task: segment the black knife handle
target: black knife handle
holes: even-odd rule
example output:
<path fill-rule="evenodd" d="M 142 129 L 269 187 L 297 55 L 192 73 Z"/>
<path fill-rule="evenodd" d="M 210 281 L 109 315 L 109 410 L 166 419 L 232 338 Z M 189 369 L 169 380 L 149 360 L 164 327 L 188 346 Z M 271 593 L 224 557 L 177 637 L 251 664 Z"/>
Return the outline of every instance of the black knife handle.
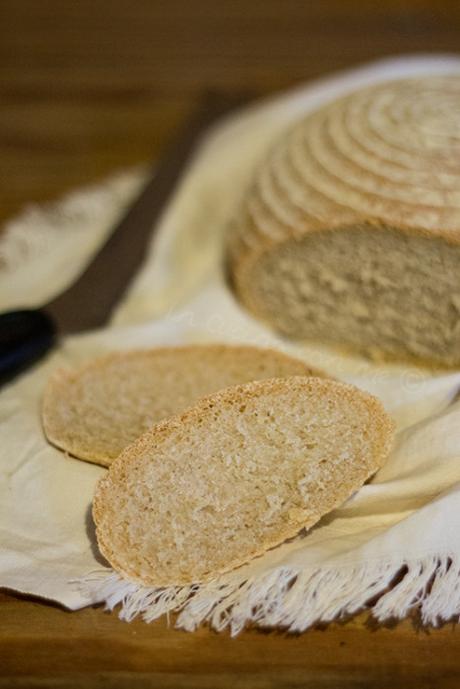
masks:
<path fill-rule="evenodd" d="M 44 310 L 19 310 L 7 312 L 0 314 L 0 385 L 6 383 L 18 373 L 26 369 L 46 353 L 53 345 L 56 339 L 56 328 L 52 319 Z"/>

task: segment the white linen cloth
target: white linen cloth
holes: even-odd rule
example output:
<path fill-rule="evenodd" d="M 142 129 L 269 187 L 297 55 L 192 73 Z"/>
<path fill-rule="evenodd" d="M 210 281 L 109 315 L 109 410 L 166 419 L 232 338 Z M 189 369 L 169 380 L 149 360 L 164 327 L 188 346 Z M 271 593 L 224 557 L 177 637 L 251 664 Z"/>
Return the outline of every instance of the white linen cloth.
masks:
<path fill-rule="evenodd" d="M 110 327 L 93 333 L 68 338 L 44 361 L 0 393 L 0 586 L 54 600 L 73 610 L 103 599 L 111 607 L 121 602 L 120 613 L 126 620 L 141 612 L 147 621 L 174 609 L 180 611 L 176 624 L 190 631 L 205 620 L 218 630 L 229 625 L 235 634 L 248 622 L 303 631 L 313 622 L 355 612 L 371 600 L 373 613 L 379 619 L 404 616 L 411 607 L 419 605 L 424 622 L 435 624 L 460 612 L 460 371 L 435 374 L 410 366 L 373 364 L 358 357 L 344 356 L 324 347 L 298 345 L 281 340 L 239 307 L 223 281 L 221 256 L 224 227 L 255 166 L 278 133 L 308 110 L 357 87 L 385 79 L 427 73 L 460 72 L 460 58 L 446 56 L 389 59 L 322 80 L 244 110 L 213 128 L 206 136 L 161 219 L 149 256 L 113 317 Z M 379 396 L 398 424 L 396 444 L 388 462 L 371 481 L 312 530 L 208 585 L 154 590 L 137 586 L 114 574 L 98 554 L 90 510 L 95 484 L 106 469 L 68 457 L 46 443 L 40 424 L 40 399 L 47 376 L 59 365 L 73 364 L 110 349 L 151 347 L 162 343 L 211 342 L 245 342 L 279 347 Z M 40 305 L 71 282 L 88 260 L 145 177 L 142 169 L 114 178 L 96 188 L 77 192 L 57 204 L 27 210 L 8 225 L 0 241 L 0 309 Z"/>

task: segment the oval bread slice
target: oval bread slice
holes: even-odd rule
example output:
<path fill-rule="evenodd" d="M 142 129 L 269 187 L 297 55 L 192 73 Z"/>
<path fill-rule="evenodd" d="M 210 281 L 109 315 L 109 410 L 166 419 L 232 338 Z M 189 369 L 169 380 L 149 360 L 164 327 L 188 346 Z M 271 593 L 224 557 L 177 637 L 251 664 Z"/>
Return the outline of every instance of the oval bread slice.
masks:
<path fill-rule="evenodd" d="M 45 391 L 42 410 L 44 431 L 50 442 L 78 458 L 108 466 L 121 451 L 156 423 L 191 406 L 201 397 L 229 386 L 266 378 L 300 375 L 325 375 L 302 362 L 275 350 L 244 346 L 208 345 L 194 345 L 182 347 L 170 347 L 115 353 L 96 359 L 74 370 L 60 370 L 51 378 Z"/>
<path fill-rule="evenodd" d="M 157 425 L 122 453 L 98 484 L 93 505 L 99 548 L 115 570 L 132 580 L 154 586 L 182 585 L 194 582 L 205 582 L 244 563 L 315 523 L 325 514 L 342 503 L 381 466 L 389 452 L 394 425 L 377 399 L 349 385 L 318 378 L 293 377 L 261 381 L 226 389 L 199 401 L 194 407 Z"/>

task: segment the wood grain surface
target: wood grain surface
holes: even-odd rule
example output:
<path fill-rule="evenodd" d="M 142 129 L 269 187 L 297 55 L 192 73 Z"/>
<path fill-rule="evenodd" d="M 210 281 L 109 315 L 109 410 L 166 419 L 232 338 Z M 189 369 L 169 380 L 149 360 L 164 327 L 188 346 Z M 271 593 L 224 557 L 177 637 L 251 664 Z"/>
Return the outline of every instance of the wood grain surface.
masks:
<path fill-rule="evenodd" d="M 316 76 L 377 57 L 407 52 L 454 51 L 460 50 L 460 2 L 456 0 L 188 0 L 0 0 L 0 220 L 5 220 L 27 204 L 52 199 L 75 186 L 90 183 L 114 171 L 156 158 L 206 88 L 218 88 L 229 93 L 246 90 L 262 97 Z M 460 631 L 452 623 L 435 630 L 422 630 L 414 620 L 379 627 L 364 614 L 345 623 L 320 626 L 300 636 L 248 630 L 235 639 L 202 629 L 191 635 L 167 627 L 165 620 L 149 625 L 137 621 L 129 625 L 98 608 L 71 613 L 44 602 L 6 593 L 0 595 L 0 687 L 157 687 L 261 689 L 270 688 L 434 688 L 460 686 Z"/>
<path fill-rule="evenodd" d="M 148 625 L 139 620 L 128 624 L 99 608 L 70 613 L 53 606 L 6 596 L 0 599 L 0 689 L 31 687 L 76 688 L 84 687 L 127 688 L 147 687 L 197 689 L 291 689 L 309 688 L 416 689 L 459 688 L 459 627 L 451 625 L 435 630 L 422 630 L 411 619 L 396 625 L 378 626 L 363 615 L 346 623 L 319 627 L 300 635 L 290 636 L 282 632 L 248 631 L 233 639 L 226 633 L 216 634 L 203 627 L 192 634 L 175 630 L 163 620 Z"/>
<path fill-rule="evenodd" d="M 419 51 L 458 51 L 460 44 L 460 2 L 454 0 L 27 0 L 0 0 L 0 219 L 9 216 L 27 203 L 51 198 L 75 186 L 91 182 L 116 169 L 154 158 L 182 119 L 187 116 L 203 89 L 214 87 L 229 91 L 249 89 L 256 94 L 272 93 L 318 75 L 386 55 Z"/>

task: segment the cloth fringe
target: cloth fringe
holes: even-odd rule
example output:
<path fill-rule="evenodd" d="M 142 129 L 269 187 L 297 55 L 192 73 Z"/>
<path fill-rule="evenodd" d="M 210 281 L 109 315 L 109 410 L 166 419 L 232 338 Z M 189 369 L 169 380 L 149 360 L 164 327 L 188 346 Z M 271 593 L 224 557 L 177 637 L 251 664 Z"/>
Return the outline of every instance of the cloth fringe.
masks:
<path fill-rule="evenodd" d="M 96 571 L 76 583 L 95 602 L 104 602 L 109 611 L 120 605 L 119 618 L 128 622 L 139 616 L 148 623 L 164 615 L 178 612 L 175 627 L 192 632 L 201 624 L 206 623 L 216 631 L 230 630 L 231 635 L 235 636 L 250 624 L 266 628 L 281 627 L 292 633 L 303 632 L 317 621 L 328 622 L 368 609 L 378 621 L 404 618 L 411 609 L 418 608 L 423 624 L 435 626 L 446 620 L 460 617 L 460 557 L 453 555 L 431 555 L 412 561 L 401 559 L 385 563 L 378 561 L 357 566 L 343 567 L 332 566 L 308 570 L 294 570 L 290 568 L 278 568 L 262 575 L 246 579 L 233 577 L 202 586 L 198 584 L 188 586 L 161 588 L 146 587 L 125 580 L 112 570 Z"/>

